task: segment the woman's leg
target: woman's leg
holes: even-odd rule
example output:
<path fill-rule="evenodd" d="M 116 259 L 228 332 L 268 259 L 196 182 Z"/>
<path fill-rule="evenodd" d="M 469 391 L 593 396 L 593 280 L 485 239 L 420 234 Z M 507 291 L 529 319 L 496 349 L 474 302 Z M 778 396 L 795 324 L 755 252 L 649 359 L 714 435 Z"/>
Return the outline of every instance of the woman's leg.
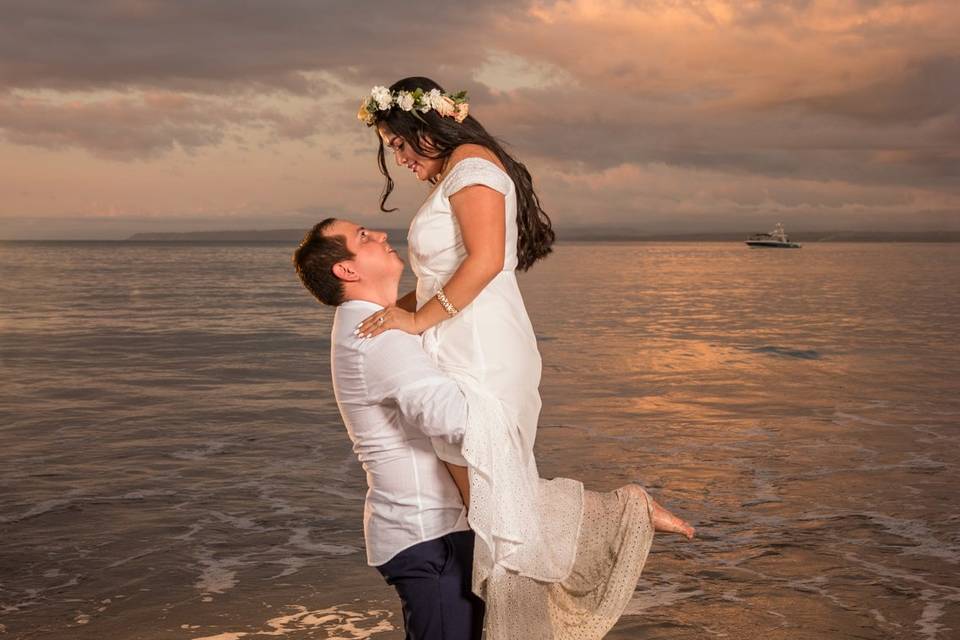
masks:
<path fill-rule="evenodd" d="M 464 506 L 469 510 L 470 492 L 469 480 L 467 467 L 452 464 L 444 461 L 446 467 L 457 487 L 463 501 Z"/>

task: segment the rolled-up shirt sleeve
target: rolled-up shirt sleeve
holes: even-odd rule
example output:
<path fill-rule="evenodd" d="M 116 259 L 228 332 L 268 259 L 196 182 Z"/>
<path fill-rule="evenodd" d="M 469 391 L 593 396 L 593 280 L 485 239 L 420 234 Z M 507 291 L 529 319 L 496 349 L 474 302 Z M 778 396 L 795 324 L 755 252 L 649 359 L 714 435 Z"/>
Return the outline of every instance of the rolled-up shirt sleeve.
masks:
<path fill-rule="evenodd" d="M 465 396 L 457 384 L 436 367 L 422 348 L 418 337 L 396 330 L 391 330 L 377 336 L 364 345 L 364 376 L 370 398 L 378 402 L 394 402 L 405 419 L 429 437 L 441 438 L 452 445 L 462 441 L 467 419 L 467 404 Z"/>

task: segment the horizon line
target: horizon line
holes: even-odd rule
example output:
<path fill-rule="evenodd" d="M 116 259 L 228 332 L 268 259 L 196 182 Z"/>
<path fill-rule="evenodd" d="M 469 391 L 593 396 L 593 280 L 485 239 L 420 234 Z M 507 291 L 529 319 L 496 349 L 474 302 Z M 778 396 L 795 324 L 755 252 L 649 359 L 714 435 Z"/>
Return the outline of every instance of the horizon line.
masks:
<path fill-rule="evenodd" d="M 2 243 L 146 243 L 219 244 L 287 244 L 299 241 L 302 237 L 303 230 L 298 228 L 279 228 L 275 229 L 252 229 L 170 232 L 136 232 L 125 238 L 0 238 Z M 646 242 L 669 241 L 691 242 L 702 241 L 727 242 L 743 242 L 752 232 L 724 231 L 694 232 L 664 232 L 644 233 L 636 230 L 608 228 L 593 230 L 586 228 L 568 228 L 566 232 L 558 235 L 557 242 Z M 821 229 L 791 232 L 791 239 L 800 242 L 827 242 L 831 241 L 868 242 L 960 242 L 960 230 L 894 231 L 871 231 L 851 229 Z M 405 235 L 399 242 L 406 243 L 405 228 L 383 230 Z"/>

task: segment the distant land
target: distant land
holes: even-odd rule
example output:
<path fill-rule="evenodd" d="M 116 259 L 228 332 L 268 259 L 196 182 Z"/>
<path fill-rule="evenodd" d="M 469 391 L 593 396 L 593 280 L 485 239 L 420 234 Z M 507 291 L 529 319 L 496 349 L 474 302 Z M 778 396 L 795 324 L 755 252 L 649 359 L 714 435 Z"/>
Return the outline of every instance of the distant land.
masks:
<path fill-rule="evenodd" d="M 269 230 L 256 230 L 137 233 L 130 236 L 126 241 L 138 242 L 258 243 L 274 243 L 297 244 L 304 235 L 304 229 L 273 229 Z M 731 232 L 686 234 L 647 234 L 637 230 L 608 229 L 558 229 L 558 241 L 630 242 L 698 242 L 743 241 L 751 232 L 735 233 Z M 960 242 L 960 231 L 886 232 L 848 231 L 814 231 L 790 233 L 790 239 L 800 242 Z M 396 241 L 406 238 L 407 229 L 386 229 L 387 234 Z"/>

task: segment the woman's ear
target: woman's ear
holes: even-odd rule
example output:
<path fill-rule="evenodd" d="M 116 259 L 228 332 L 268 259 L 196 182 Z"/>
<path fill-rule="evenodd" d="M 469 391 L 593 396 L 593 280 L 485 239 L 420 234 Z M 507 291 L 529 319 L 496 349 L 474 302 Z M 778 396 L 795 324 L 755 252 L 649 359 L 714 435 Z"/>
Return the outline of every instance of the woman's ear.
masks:
<path fill-rule="evenodd" d="M 352 261 L 341 261 L 333 265 L 332 271 L 335 276 L 341 280 L 349 282 L 354 282 L 359 280 L 359 275 L 354 268 L 355 266 Z"/>

